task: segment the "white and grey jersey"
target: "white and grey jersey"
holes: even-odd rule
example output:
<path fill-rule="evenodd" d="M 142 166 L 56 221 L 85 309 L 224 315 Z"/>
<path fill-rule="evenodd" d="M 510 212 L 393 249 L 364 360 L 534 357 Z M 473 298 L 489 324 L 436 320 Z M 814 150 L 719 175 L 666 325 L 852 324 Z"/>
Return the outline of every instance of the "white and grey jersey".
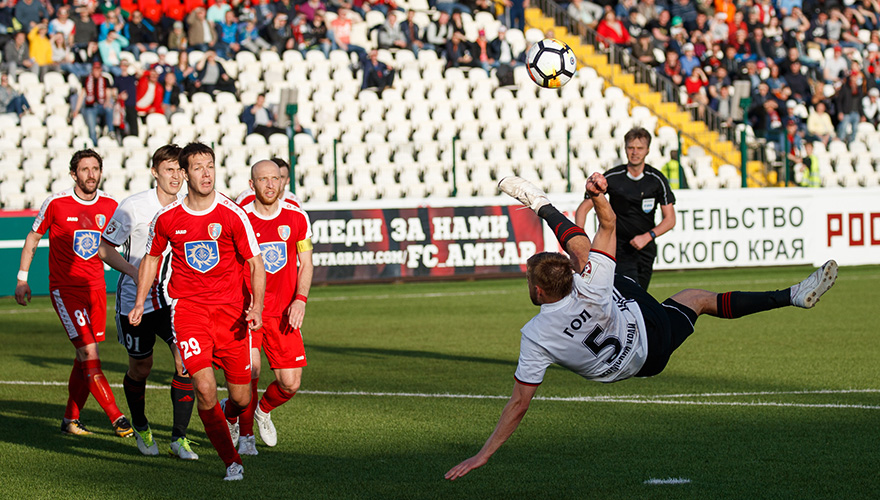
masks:
<path fill-rule="evenodd" d="M 559 301 L 542 305 L 540 312 L 522 328 L 521 351 L 515 378 L 522 384 L 537 385 L 542 382 L 547 368 L 554 362 L 588 379 L 603 382 L 613 382 L 632 377 L 641 369 L 647 357 L 648 351 L 646 330 L 641 310 L 635 301 L 624 298 L 613 286 L 615 263 L 614 259 L 600 252 L 592 251 L 583 272 L 575 275 L 571 294 Z"/>
<path fill-rule="evenodd" d="M 115 247 L 121 247 L 124 258 L 137 268 L 146 253 L 146 247 L 149 236 L 149 227 L 154 217 L 163 208 L 155 188 L 132 195 L 121 202 L 103 232 L 102 238 Z M 158 276 L 150 290 L 144 305 L 144 314 L 170 305 L 170 297 L 168 293 L 168 284 L 171 274 L 170 245 L 163 254 Z M 116 312 L 126 316 L 134 306 L 138 287 L 128 275 L 120 273 L 117 288 Z M 178 199 L 184 196 L 178 194 Z"/>

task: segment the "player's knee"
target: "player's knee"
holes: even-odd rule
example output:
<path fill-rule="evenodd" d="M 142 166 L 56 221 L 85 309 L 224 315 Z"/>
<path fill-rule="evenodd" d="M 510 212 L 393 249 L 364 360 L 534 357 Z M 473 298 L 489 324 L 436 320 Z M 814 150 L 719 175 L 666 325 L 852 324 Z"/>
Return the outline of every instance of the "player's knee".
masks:
<path fill-rule="evenodd" d="M 245 391 L 234 395 L 230 395 L 235 404 L 242 408 L 248 407 L 251 399 L 251 395 L 250 391 Z"/>
<path fill-rule="evenodd" d="M 289 376 L 280 378 L 278 381 L 280 387 L 284 392 L 288 394 L 292 394 L 298 391 L 300 387 L 301 377 L 296 375 L 289 375 Z"/>
<path fill-rule="evenodd" d="M 138 359 L 130 358 L 129 369 L 129 376 L 136 381 L 141 381 L 146 379 L 151 372 L 152 362 L 152 357 L 144 359 Z"/>

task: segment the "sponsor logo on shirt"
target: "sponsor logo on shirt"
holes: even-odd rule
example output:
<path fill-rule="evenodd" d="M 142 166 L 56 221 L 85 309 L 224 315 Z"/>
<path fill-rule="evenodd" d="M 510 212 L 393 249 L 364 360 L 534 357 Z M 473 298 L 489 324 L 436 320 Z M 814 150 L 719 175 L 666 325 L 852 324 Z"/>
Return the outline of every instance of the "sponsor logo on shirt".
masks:
<path fill-rule="evenodd" d="M 210 223 L 208 227 L 209 236 L 214 240 L 218 239 L 222 231 L 222 225 L 218 223 Z"/>
<path fill-rule="evenodd" d="M 643 199 L 642 202 L 642 208 L 643 212 L 648 213 L 650 213 L 654 208 L 655 204 L 655 200 L 654 198 L 650 198 L 648 199 Z"/>
<path fill-rule="evenodd" d="M 112 220 L 111 220 L 106 229 L 106 235 L 109 236 L 115 233 L 118 228 L 118 224 L 116 220 L 114 219 Z"/>
<path fill-rule="evenodd" d="M 290 227 L 287 225 L 283 225 L 278 227 L 278 231 L 279 235 L 283 241 L 287 241 L 287 240 L 290 236 L 291 232 Z"/>
<path fill-rule="evenodd" d="M 78 217 L 67 217 L 66 221 L 69 222 L 78 222 Z"/>
<path fill-rule="evenodd" d="M 215 267 L 219 262 L 219 249 L 216 241 L 195 241 L 185 243 L 185 255 L 187 264 L 195 270 L 202 273 L 206 273 Z"/>
<path fill-rule="evenodd" d="M 99 231 L 83 230 L 78 230 L 74 232 L 73 247 L 74 253 L 84 259 L 87 260 L 96 255 L 98 250 L 100 233 Z"/>
<path fill-rule="evenodd" d="M 95 216 L 95 220 L 97 224 L 99 229 L 103 229 L 104 226 L 106 222 L 106 216 L 103 214 L 98 214 Z"/>
<path fill-rule="evenodd" d="M 183 229 L 184 230 L 176 230 L 175 233 L 177 235 L 183 235 L 187 233 L 187 230 Z"/>
<path fill-rule="evenodd" d="M 276 273 L 286 265 L 288 258 L 286 243 L 282 242 L 271 242 L 267 243 L 261 243 L 260 248 L 266 272 L 270 274 Z"/>

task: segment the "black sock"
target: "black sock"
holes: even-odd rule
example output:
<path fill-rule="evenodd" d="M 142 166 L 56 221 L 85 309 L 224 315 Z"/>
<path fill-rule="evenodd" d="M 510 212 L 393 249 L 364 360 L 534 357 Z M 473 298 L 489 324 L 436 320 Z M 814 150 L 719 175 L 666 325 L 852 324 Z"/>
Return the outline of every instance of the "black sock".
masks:
<path fill-rule="evenodd" d="M 171 395 L 173 410 L 173 418 L 172 441 L 186 436 L 186 432 L 192 413 L 195 400 L 191 379 L 187 377 L 183 377 L 175 374 L 172 381 Z"/>
<path fill-rule="evenodd" d="M 145 391 L 146 381 L 135 381 L 126 373 L 123 383 L 125 396 L 130 410 L 131 422 L 135 429 L 142 431 L 148 427 L 148 421 L 145 415 Z"/>
<path fill-rule="evenodd" d="M 586 236 L 584 231 L 573 223 L 564 215 L 551 205 L 547 204 L 539 209 L 538 215 L 545 220 L 564 249 L 568 241 L 577 236 Z"/>
<path fill-rule="evenodd" d="M 732 319 L 760 312 L 791 305 L 791 294 L 790 289 L 762 292 L 730 292 L 719 294 L 717 296 L 718 317 Z"/>

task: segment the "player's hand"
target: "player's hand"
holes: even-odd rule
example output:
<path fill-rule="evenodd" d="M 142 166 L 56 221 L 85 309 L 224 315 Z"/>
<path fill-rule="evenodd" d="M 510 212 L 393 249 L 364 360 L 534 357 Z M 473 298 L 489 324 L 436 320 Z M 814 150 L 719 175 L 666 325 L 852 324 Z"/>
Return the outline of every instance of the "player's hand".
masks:
<path fill-rule="evenodd" d="M 132 309 L 128 315 L 129 321 L 132 326 L 136 326 L 140 324 L 143 316 L 144 310 L 143 304 L 136 304 Z"/>
<path fill-rule="evenodd" d="M 594 172 L 588 179 L 586 185 L 586 192 L 590 197 L 603 195 L 607 190 L 607 181 L 602 173 Z"/>
<path fill-rule="evenodd" d="M 25 306 L 31 301 L 31 290 L 27 282 L 18 280 L 17 285 L 15 291 L 15 299 L 18 304 Z"/>
<path fill-rule="evenodd" d="M 642 250 L 646 245 L 652 241 L 651 235 L 646 233 L 644 234 L 638 235 L 631 239 L 630 242 L 631 246 L 638 250 Z"/>
<path fill-rule="evenodd" d="M 297 329 L 301 328 L 304 317 L 305 311 L 305 304 L 300 300 L 296 300 L 288 307 L 289 323 L 293 329 Z"/>
<path fill-rule="evenodd" d="M 254 331 L 259 330 L 262 326 L 262 308 L 256 308 L 252 305 L 248 310 L 246 320 L 250 329 Z"/>
<path fill-rule="evenodd" d="M 488 460 L 479 456 L 474 456 L 462 462 L 448 471 L 445 475 L 445 478 L 452 481 L 465 475 L 472 470 L 480 467 L 486 464 Z"/>

